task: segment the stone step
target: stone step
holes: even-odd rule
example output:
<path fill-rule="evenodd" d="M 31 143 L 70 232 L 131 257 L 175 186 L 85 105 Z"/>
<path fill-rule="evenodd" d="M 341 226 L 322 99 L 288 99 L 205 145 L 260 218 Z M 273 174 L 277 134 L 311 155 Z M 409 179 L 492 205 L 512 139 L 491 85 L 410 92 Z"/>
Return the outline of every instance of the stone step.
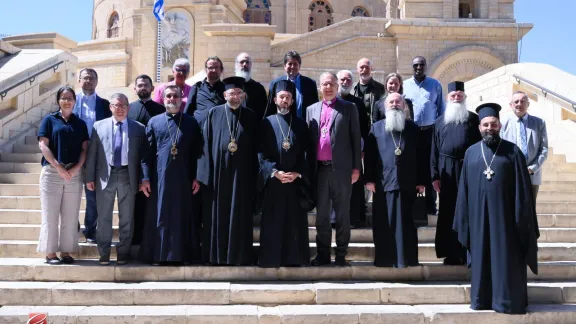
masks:
<path fill-rule="evenodd" d="M 570 172 L 554 172 L 548 171 L 543 173 L 542 177 L 542 181 L 576 181 L 576 173 Z"/>
<path fill-rule="evenodd" d="M 421 282 L 411 283 L 283 283 L 248 284 L 224 282 L 159 282 L 119 283 L 85 282 L 79 283 L 20 281 L 0 281 L 0 302 L 3 305 L 58 306 L 79 306 L 182 305 L 237 305 L 242 304 L 263 306 L 278 305 L 342 304 L 371 305 L 466 304 L 470 303 L 470 284 L 464 283 Z M 528 299 L 531 304 L 545 303 L 550 304 L 576 303 L 576 282 L 539 282 L 528 284 Z"/>
<path fill-rule="evenodd" d="M 0 224 L 0 240 L 37 240 L 40 233 L 40 224 Z M 576 228 L 540 228 L 540 235 L 539 242 L 560 243 L 576 243 Z M 351 243 L 373 243 L 373 233 L 371 228 L 357 228 L 351 230 Z M 434 243 L 435 239 L 436 228 L 431 226 L 429 227 L 420 227 L 417 229 L 418 233 L 418 241 L 421 243 Z M 309 240 L 314 243 L 316 236 L 316 231 L 315 227 L 309 227 L 308 232 Z M 253 231 L 253 238 L 254 242 L 259 242 L 260 234 L 260 227 L 255 227 Z M 113 239 L 118 240 L 118 227 L 116 224 L 113 228 Z M 79 233 L 79 239 L 82 243 L 85 239 L 83 235 Z M 332 242 L 335 242 L 335 231 L 332 231 Z M 85 228 L 82 224 L 81 229 Z"/>
<path fill-rule="evenodd" d="M 576 191 L 576 182 L 574 181 L 544 181 L 540 187 L 540 190 L 545 191 Z"/>
<path fill-rule="evenodd" d="M 29 135 L 27 136 L 25 136 L 25 145 L 31 145 L 38 144 L 38 140 L 37 136 Z"/>
<path fill-rule="evenodd" d="M 576 163 L 554 162 L 547 161 L 543 164 L 545 165 L 542 167 L 544 173 L 551 171 L 560 172 L 576 172 Z"/>
<path fill-rule="evenodd" d="M 13 153 L 41 153 L 38 143 L 34 143 L 36 144 L 15 145 L 13 148 Z"/>
<path fill-rule="evenodd" d="M 547 227 L 573 228 L 576 227 L 576 214 L 538 214 L 538 224 L 540 228 Z M 428 226 L 436 226 L 438 217 L 437 215 L 428 215 Z M 0 215 L 1 218 L 1 212 Z"/>
<path fill-rule="evenodd" d="M 538 243 L 538 261 L 576 261 L 576 243 Z M 0 258 L 21 258 L 42 257 L 42 255 L 36 252 L 37 244 L 37 240 L 0 240 Z M 350 243 L 347 258 L 352 261 L 374 261 L 374 245 L 371 243 Z M 433 243 L 418 243 L 419 262 L 434 262 L 438 261 Z M 97 258 L 99 255 L 95 244 L 80 243 L 79 251 L 76 255 L 80 258 Z M 316 242 L 310 242 L 310 256 L 316 255 Z M 137 254 L 137 247 L 133 247 L 133 255 Z M 258 243 L 255 243 L 255 252 L 257 252 Z M 113 247 L 112 255 L 116 254 Z M 111 244 L 115 245 L 116 241 Z"/>
<path fill-rule="evenodd" d="M 0 173 L 0 183 L 5 184 L 29 184 L 38 186 L 40 177 L 40 173 Z"/>
<path fill-rule="evenodd" d="M 41 164 L 37 160 L 32 163 L 12 162 L 0 162 L 0 173 L 40 173 L 42 168 Z"/>
<path fill-rule="evenodd" d="M 0 153 L 0 161 L 5 162 L 9 162 L 30 163 L 40 163 L 42 158 L 42 154 L 40 153 Z"/>
<path fill-rule="evenodd" d="M 576 201 L 576 191 L 539 191 L 537 198 L 537 202 L 542 202 L 540 201 L 549 202 L 565 202 Z"/>
<path fill-rule="evenodd" d="M 41 224 L 41 211 L 38 209 L 0 209 L 0 224 L 21 224 L 36 225 Z M 85 215 L 85 209 L 81 209 L 79 215 L 79 219 L 80 223 L 83 223 Z M 114 210 L 113 217 L 113 225 L 118 225 L 118 212 Z"/>
<path fill-rule="evenodd" d="M 0 196 L 0 209 L 40 209 L 41 207 L 40 200 L 40 196 Z M 84 197 L 82 197 L 81 202 L 81 209 L 85 209 L 86 201 Z M 114 210 L 117 210 L 117 200 L 114 203 Z"/>
<path fill-rule="evenodd" d="M 26 306 L 8 306 L 0 308 L 0 318 L 4 319 L 4 323 L 27 323 L 30 313 L 48 313 L 50 323 L 87 323 L 96 324 L 129 323 L 164 324 L 168 323 L 229 324 L 369 324 L 376 323 L 421 324 L 489 323 L 558 324 L 576 323 L 576 304 L 529 304 L 526 315 L 513 315 L 501 314 L 490 311 L 473 311 L 466 304 L 448 305 L 285 305 L 269 307 L 250 305 L 206 305 L 184 306 Z"/>
<path fill-rule="evenodd" d="M 470 281 L 470 273 L 466 266 L 447 266 L 439 262 L 422 262 L 420 266 L 402 269 L 374 267 L 371 261 L 353 261 L 351 267 L 300 267 L 262 268 L 255 266 L 217 266 L 153 266 L 136 262 L 132 262 L 126 265 L 117 265 L 114 261 L 108 266 L 102 266 L 98 264 L 97 259 L 77 259 L 75 264 L 55 266 L 46 264 L 43 258 L 0 258 L 0 281 L 54 281 L 77 282 L 131 282 L 154 281 L 243 281 L 252 282 L 275 281 L 391 281 Z M 536 281 L 573 281 L 576 271 L 576 262 L 560 261 L 562 262 L 539 262 L 538 266 L 539 274 L 535 275 L 528 269 L 528 279 Z"/>
<path fill-rule="evenodd" d="M 545 202 L 539 201 L 536 205 L 536 212 L 539 214 L 568 214 L 576 212 L 576 202 Z"/>

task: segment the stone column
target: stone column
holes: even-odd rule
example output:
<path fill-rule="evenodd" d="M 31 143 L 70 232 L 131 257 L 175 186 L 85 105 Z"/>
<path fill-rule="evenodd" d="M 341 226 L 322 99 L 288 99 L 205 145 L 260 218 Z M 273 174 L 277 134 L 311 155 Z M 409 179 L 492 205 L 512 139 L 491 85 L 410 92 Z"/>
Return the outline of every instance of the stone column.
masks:
<path fill-rule="evenodd" d="M 294 34 L 298 33 L 297 28 L 297 1 L 293 0 L 285 0 L 286 2 L 285 22 L 286 28 L 286 33 L 290 34 Z"/>
<path fill-rule="evenodd" d="M 386 6 L 386 18 L 391 19 L 398 19 L 400 18 L 398 14 L 398 12 L 399 0 L 389 0 Z"/>

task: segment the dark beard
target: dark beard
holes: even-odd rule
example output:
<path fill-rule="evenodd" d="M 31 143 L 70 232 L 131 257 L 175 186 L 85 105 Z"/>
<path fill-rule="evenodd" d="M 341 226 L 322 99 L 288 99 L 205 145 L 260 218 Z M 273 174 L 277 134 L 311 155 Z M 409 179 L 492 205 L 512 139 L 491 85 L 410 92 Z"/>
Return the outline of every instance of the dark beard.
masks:
<path fill-rule="evenodd" d="M 137 92 L 137 97 L 138 95 L 139 99 L 147 99 L 151 97 L 151 93 L 147 92 L 146 93 L 145 92 L 146 96 L 143 96 L 141 92 Z"/>
<path fill-rule="evenodd" d="M 494 133 L 492 133 L 487 131 L 482 133 L 482 139 L 487 146 L 492 147 L 499 143 L 501 139 L 498 132 Z"/>

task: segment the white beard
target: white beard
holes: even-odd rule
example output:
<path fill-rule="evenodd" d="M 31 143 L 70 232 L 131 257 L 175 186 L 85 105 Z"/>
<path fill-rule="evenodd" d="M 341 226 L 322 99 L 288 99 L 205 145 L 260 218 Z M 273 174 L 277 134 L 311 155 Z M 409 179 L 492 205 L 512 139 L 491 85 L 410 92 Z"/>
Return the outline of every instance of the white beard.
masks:
<path fill-rule="evenodd" d="M 290 109 L 288 108 L 282 108 L 278 107 L 277 110 L 279 114 L 283 115 L 287 115 L 290 111 Z"/>
<path fill-rule="evenodd" d="M 251 79 L 251 72 L 244 71 L 237 68 L 235 72 L 236 76 L 244 78 L 247 82 L 248 81 Z"/>
<path fill-rule="evenodd" d="M 169 103 L 164 105 L 168 113 L 175 114 L 179 112 L 180 108 L 178 105 L 178 108 L 175 104 Z"/>
<path fill-rule="evenodd" d="M 448 102 L 446 108 L 444 115 L 444 122 L 447 124 L 451 123 L 458 124 L 464 124 L 468 119 L 468 111 L 465 102 L 462 103 Z"/>
<path fill-rule="evenodd" d="M 360 80 L 366 83 L 371 80 L 372 76 L 370 75 L 365 76 L 361 75 L 359 75 Z"/>
<path fill-rule="evenodd" d="M 342 96 L 348 95 L 351 91 L 352 90 L 352 86 L 346 87 L 348 88 L 341 86 L 339 86 L 339 94 Z"/>
<path fill-rule="evenodd" d="M 406 115 L 404 111 L 399 109 L 393 109 L 389 110 L 386 110 L 385 115 L 386 115 L 385 124 L 385 130 L 390 132 L 394 131 L 401 132 L 404 130 L 406 118 Z"/>

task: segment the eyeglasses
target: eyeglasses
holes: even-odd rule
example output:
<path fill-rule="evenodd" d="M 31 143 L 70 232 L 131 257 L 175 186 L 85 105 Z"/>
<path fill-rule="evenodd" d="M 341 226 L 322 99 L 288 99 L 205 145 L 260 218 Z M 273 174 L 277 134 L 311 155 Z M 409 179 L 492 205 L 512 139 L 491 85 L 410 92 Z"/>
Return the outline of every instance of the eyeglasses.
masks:
<path fill-rule="evenodd" d="M 98 80 L 94 77 L 87 76 L 82 78 L 81 79 L 81 80 L 89 82 L 87 81 L 91 81 Z"/>
<path fill-rule="evenodd" d="M 58 99 L 60 100 L 58 101 L 69 102 L 75 101 L 75 99 L 71 97 L 63 97 Z"/>
<path fill-rule="evenodd" d="M 175 99 L 180 98 L 180 96 L 176 94 L 166 94 L 165 97 L 167 99 Z"/>
<path fill-rule="evenodd" d="M 416 63 L 418 64 L 413 64 L 413 67 L 417 67 L 422 66 L 423 67 L 427 64 L 420 63 Z"/>
<path fill-rule="evenodd" d="M 122 104 L 111 104 L 111 108 L 112 107 L 116 109 L 127 109 L 128 105 Z"/>
<path fill-rule="evenodd" d="M 174 68 L 174 71 L 178 73 L 186 74 L 190 71 L 188 69 Z"/>
<path fill-rule="evenodd" d="M 335 83 L 323 83 L 322 82 L 321 87 L 326 88 L 331 87 L 335 87 L 338 85 Z"/>
<path fill-rule="evenodd" d="M 245 93 L 243 92 L 228 92 L 227 95 L 233 97 L 238 97 L 242 95 L 243 94 Z"/>

